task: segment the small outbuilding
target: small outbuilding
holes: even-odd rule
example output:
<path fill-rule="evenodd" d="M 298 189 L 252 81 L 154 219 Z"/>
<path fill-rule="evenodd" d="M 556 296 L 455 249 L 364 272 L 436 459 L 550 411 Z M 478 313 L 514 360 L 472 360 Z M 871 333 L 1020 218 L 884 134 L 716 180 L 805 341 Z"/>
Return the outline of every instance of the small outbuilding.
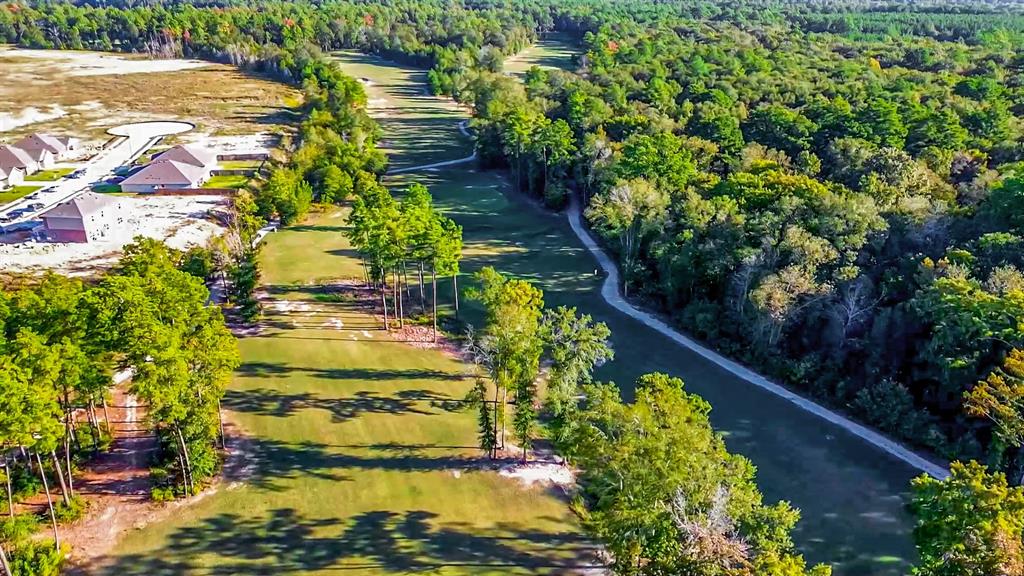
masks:
<path fill-rule="evenodd" d="M 83 243 L 97 240 L 106 236 L 113 226 L 117 225 L 122 212 L 121 203 L 118 198 L 108 195 L 86 192 L 51 209 L 41 216 L 46 234 L 49 239 L 56 242 Z"/>

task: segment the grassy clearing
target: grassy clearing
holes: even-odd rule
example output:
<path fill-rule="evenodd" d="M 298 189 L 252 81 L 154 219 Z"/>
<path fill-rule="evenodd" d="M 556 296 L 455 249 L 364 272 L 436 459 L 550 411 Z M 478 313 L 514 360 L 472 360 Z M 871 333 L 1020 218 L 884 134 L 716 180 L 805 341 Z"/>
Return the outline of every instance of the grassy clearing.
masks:
<path fill-rule="evenodd" d="M 41 186 L 22 185 L 12 187 L 4 191 L 0 192 L 0 205 L 15 201 L 42 188 Z"/>
<path fill-rule="evenodd" d="M 230 160 L 226 161 L 218 161 L 218 169 L 229 170 L 256 170 L 263 164 L 263 160 Z"/>
<path fill-rule="evenodd" d="M 120 123 L 144 120 L 181 118 L 197 124 L 197 132 L 221 135 L 251 134 L 261 132 L 285 133 L 292 130 L 291 126 L 299 117 L 300 93 L 290 86 L 246 73 L 230 66 L 213 64 L 199 69 L 114 75 L 78 76 L 69 74 L 60 66 L 33 58 L 18 57 L 19 50 L 0 51 L 0 76 L 18 78 L 18 82 L 0 82 L 0 114 L 8 113 L 16 115 L 31 107 L 46 111 L 56 105 L 67 113 L 62 117 L 26 125 L 3 134 L 11 140 L 33 132 L 49 132 L 71 135 L 96 142 L 107 140 L 106 129 Z M 189 139 L 186 134 L 169 140 L 167 144 Z"/>
<path fill-rule="evenodd" d="M 97 193 L 112 194 L 116 194 L 121 193 L 121 189 L 120 185 L 114 184 L 97 184 L 92 186 L 92 191 Z"/>
<path fill-rule="evenodd" d="M 57 168 L 53 169 L 37 172 L 27 177 L 27 179 L 34 181 L 50 182 L 59 180 L 60 179 L 75 171 L 75 168 Z"/>
<path fill-rule="evenodd" d="M 558 37 L 543 39 L 521 52 L 505 60 L 504 65 L 504 72 L 521 78 L 531 67 L 536 66 L 548 70 L 554 69 L 569 70 L 573 67 L 572 59 L 575 52 L 567 42 Z"/>
<path fill-rule="evenodd" d="M 244 175 L 219 175 L 217 176 L 212 176 L 206 183 L 202 185 L 202 188 L 227 188 L 236 189 L 244 187 L 248 182 L 251 177 Z"/>

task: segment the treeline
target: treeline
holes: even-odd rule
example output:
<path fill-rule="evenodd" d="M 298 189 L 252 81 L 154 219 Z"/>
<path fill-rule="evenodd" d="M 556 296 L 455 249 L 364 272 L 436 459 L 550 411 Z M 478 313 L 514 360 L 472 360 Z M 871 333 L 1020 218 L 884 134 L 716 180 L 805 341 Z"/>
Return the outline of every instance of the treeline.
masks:
<path fill-rule="evenodd" d="M 215 475 L 221 462 L 217 447 L 223 443 L 220 404 L 226 382 L 239 361 L 234 339 L 224 324 L 220 309 L 208 305 L 209 294 L 201 279 L 183 270 L 189 265 L 186 256 L 152 240 L 140 240 L 128 247 L 116 270 L 93 285 L 51 274 L 32 284 L 0 293 L 0 456 L 7 513 L 0 523 L 0 561 L 7 574 L 55 574 L 63 557 L 58 523 L 73 521 L 83 514 L 86 504 L 75 492 L 75 477 L 80 465 L 108 447 L 112 437 L 108 406 L 113 390 L 113 373 L 122 372 L 129 376 L 124 392 L 137 398 L 157 439 L 158 449 L 153 462 L 155 500 L 197 493 Z M 31 538 L 41 520 L 30 512 L 16 515 L 15 502 L 44 492 L 54 541 L 52 546 Z"/>
<path fill-rule="evenodd" d="M 484 268 L 475 275 L 478 286 L 471 294 L 486 307 L 486 323 L 481 331 L 468 333 L 466 351 L 479 368 L 477 383 L 470 396 L 478 410 L 480 447 L 492 455 L 512 448 L 505 428 L 510 427 L 524 459 L 537 433 L 540 407 L 550 416 L 550 430 L 560 453 L 581 470 L 574 505 L 588 531 L 606 545 L 616 575 L 674 574 L 756 576 L 830 575 L 828 566 L 806 567 L 790 536 L 800 514 L 785 502 L 766 506 L 754 480 L 754 467 L 746 458 L 728 453 L 722 438 L 712 430 L 708 418 L 711 407 L 698 397 L 685 393 L 683 381 L 663 374 L 646 374 L 637 381 L 635 403 L 622 403 L 615 384 L 593 382 L 592 370 L 612 358 L 609 328 L 572 308 L 545 309 L 542 292 L 530 283 L 502 275 L 492 268 Z M 541 362 L 548 364 L 547 393 L 541 400 L 539 390 Z"/>

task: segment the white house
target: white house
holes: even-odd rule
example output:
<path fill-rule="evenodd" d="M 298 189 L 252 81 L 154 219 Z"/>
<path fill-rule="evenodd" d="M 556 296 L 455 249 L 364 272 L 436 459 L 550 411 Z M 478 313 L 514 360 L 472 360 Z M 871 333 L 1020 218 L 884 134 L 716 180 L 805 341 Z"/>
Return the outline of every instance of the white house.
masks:
<path fill-rule="evenodd" d="M 205 168 L 191 164 L 168 159 L 159 159 L 150 163 L 124 180 L 120 184 L 122 191 L 132 193 L 151 193 L 163 190 L 178 190 L 200 188 L 209 178 L 210 172 Z"/>
<path fill-rule="evenodd" d="M 0 168 L 7 170 L 14 168 L 20 168 L 26 176 L 40 170 L 39 162 L 33 158 L 29 152 L 11 145 L 4 145 L 0 147 Z"/>
<path fill-rule="evenodd" d="M 37 148 L 35 149 L 22 149 L 27 154 L 37 163 L 39 170 L 46 170 L 52 168 L 56 162 L 56 157 L 50 150 L 43 148 Z"/>
<path fill-rule="evenodd" d="M 0 166 L 0 189 L 4 189 L 6 188 L 20 185 L 24 180 L 24 171 L 20 168 L 15 167 L 7 168 Z"/>
<path fill-rule="evenodd" d="M 13 145 L 29 152 L 36 150 L 47 150 L 52 154 L 55 160 L 64 160 L 74 156 L 78 150 L 78 139 L 66 137 L 59 137 L 46 134 L 35 133 L 20 140 Z"/>

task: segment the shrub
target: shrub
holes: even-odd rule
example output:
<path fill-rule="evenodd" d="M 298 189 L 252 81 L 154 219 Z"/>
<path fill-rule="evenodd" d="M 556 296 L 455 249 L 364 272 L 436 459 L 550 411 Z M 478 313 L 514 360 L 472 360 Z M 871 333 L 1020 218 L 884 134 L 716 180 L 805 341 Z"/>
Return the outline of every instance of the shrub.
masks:
<path fill-rule="evenodd" d="M 50 543 L 46 541 L 35 542 L 27 541 L 9 551 L 9 562 L 13 576 L 58 576 L 65 557 L 63 550 L 58 550 Z"/>
<path fill-rule="evenodd" d="M 79 495 L 75 495 L 70 498 L 70 503 L 66 504 L 61 500 L 56 503 L 54 509 L 55 517 L 59 523 L 68 523 L 73 522 L 81 518 L 85 513 L 88 508 L 88 502 Z"/>
<path fill-rule="evenodd" d="M 155 502 L 160 503 L 172 501 L 176 498 L 174 487 L 155 487 L 151 489 L 151 499 Z"/>

